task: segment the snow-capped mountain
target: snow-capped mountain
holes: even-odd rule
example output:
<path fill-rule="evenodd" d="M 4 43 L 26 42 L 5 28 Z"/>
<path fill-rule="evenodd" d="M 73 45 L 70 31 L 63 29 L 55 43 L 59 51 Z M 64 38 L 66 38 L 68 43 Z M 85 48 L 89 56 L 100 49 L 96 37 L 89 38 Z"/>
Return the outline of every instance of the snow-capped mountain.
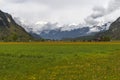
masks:
<path fill-rule="evenodd" d="M 93 32 L 99 32 L 108 30 L 112 22 L 108 22 L 106 23 L 102 24 L 104 25 L 97 25 L 90 28 L 90 33 Z"/>
<path fill-rule="evenodd" d="M 73 24 L 65 25 L 61 25 L 57 23 L 53 23 L 47 22 L 39 21 L 34 24 L 30 25 L 26 25 L 24 21 L 18 18 L 14 18 L 17 23 L 25 28 L 25 30 L 31 34 L 36 38 L 42 38 L 40 37 L 47 39 L 51 39 L 60 40 L 64 38 L 74 38 L 84 36 L 90 35 L 94 35 L 96 33 L 108 30 L 110 25 L 112 22 L 108 22 L 101 25 L 97 25 L 91 26 L 91 27 L 84 24 L 85 25 L 81 24 Z"/>
<path fill-rule="evenodd" d="M 40 35 L 42 37 L 48 39 L 57 39 L 70 38 L 74 38 L 82 36 L 94 35 L 96 33 L 108 30 L 111 23 L 109 23 L 111 22 L 107 23 L 101 26 L 86 27 L 79 27 L 74 29 L 68 30 L 63 30 L 64 28 L 63 27 L 56 29 L 48 31 L 46 30 L 41 32 Z"/>

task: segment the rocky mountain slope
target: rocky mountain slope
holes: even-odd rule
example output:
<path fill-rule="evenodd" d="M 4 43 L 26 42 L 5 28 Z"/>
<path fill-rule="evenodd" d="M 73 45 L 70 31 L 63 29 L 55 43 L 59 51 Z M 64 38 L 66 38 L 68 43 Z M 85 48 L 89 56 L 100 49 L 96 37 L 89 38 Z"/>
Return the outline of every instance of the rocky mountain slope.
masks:
<path fill-rule="evenodd" d="M 96 34 L 96 37 L 108 37 L 112 40 L 120 40 L 120 19 L 119 17 L 116 21 L 111 24 L 109 30 L 107 30 L 107 31 Z"/>
<path fill-rule="evenodd" d="M 17 24 L 16 23 L 13 19 L 11 15 L 7 13 L 0 11 L 0 41 L 27 41 L 32 40 L 32 39 L 31 35 L 26 32 L 22 27 Z"/>

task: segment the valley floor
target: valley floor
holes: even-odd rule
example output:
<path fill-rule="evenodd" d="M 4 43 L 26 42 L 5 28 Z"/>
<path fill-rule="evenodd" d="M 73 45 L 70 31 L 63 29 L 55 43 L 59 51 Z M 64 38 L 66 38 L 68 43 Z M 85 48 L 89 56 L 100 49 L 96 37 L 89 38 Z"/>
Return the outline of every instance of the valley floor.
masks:
<path fill-rule="evenodd" d="M 0 45 L 0 80 L 120 80 L 120 42 L 84 42 L 86 43 L 78 42 L 33 42 L 27 43 L 29 42 L 24 43 L 24 42 L 19 43 L 15 42 L 7 43 L 1 42 Z"/>

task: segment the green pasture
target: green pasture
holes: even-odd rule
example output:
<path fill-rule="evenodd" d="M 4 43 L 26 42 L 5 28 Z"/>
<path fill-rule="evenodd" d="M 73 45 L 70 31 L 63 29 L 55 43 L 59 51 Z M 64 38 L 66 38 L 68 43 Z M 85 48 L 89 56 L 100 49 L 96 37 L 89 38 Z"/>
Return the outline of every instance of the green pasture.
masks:
<path fill-rule="evenodd" d="M 27 43 L 17 44 L 12 43 L 10 44 L 0 44 L 0 80 L 120 80 L 120 44 L 113 44 L 112 42 L 108 44 L 100 43 L 102 44 L 94 43 L 83 43 L 85 44 L 80 43 L 74 44 L 75 43 L 69 44 L 60 43 L 62 44 L 53 43 L 51 44 L 37 43 Z"/>

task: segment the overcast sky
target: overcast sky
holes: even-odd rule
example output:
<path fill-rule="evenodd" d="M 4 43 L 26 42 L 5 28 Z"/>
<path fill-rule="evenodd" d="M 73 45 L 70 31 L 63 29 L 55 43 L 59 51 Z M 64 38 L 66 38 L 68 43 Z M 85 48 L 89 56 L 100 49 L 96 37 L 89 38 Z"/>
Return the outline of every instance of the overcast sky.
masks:
<path fill-rule="evenodd" d="M 43 21 L 50 22 L 57 22 L 61 24 L 81 23 L 86 22 L 90 24 L 95 24 L 97 21 L 92 20 L 94 19 L 101 18 L 105 16 L 107 16 L 115 12 L 116 12 L 117 16 L 115 15 L 116 17 L 120 16 L 119 13 L 120 11 L 117 10 L 119 10 L 120 0 L 0 0 L 0 9 L 11 14 L 15 17 L 19 17 L 29 22 L 30 23 L 36 23 L 38 21 L 45 22 Z"/>

